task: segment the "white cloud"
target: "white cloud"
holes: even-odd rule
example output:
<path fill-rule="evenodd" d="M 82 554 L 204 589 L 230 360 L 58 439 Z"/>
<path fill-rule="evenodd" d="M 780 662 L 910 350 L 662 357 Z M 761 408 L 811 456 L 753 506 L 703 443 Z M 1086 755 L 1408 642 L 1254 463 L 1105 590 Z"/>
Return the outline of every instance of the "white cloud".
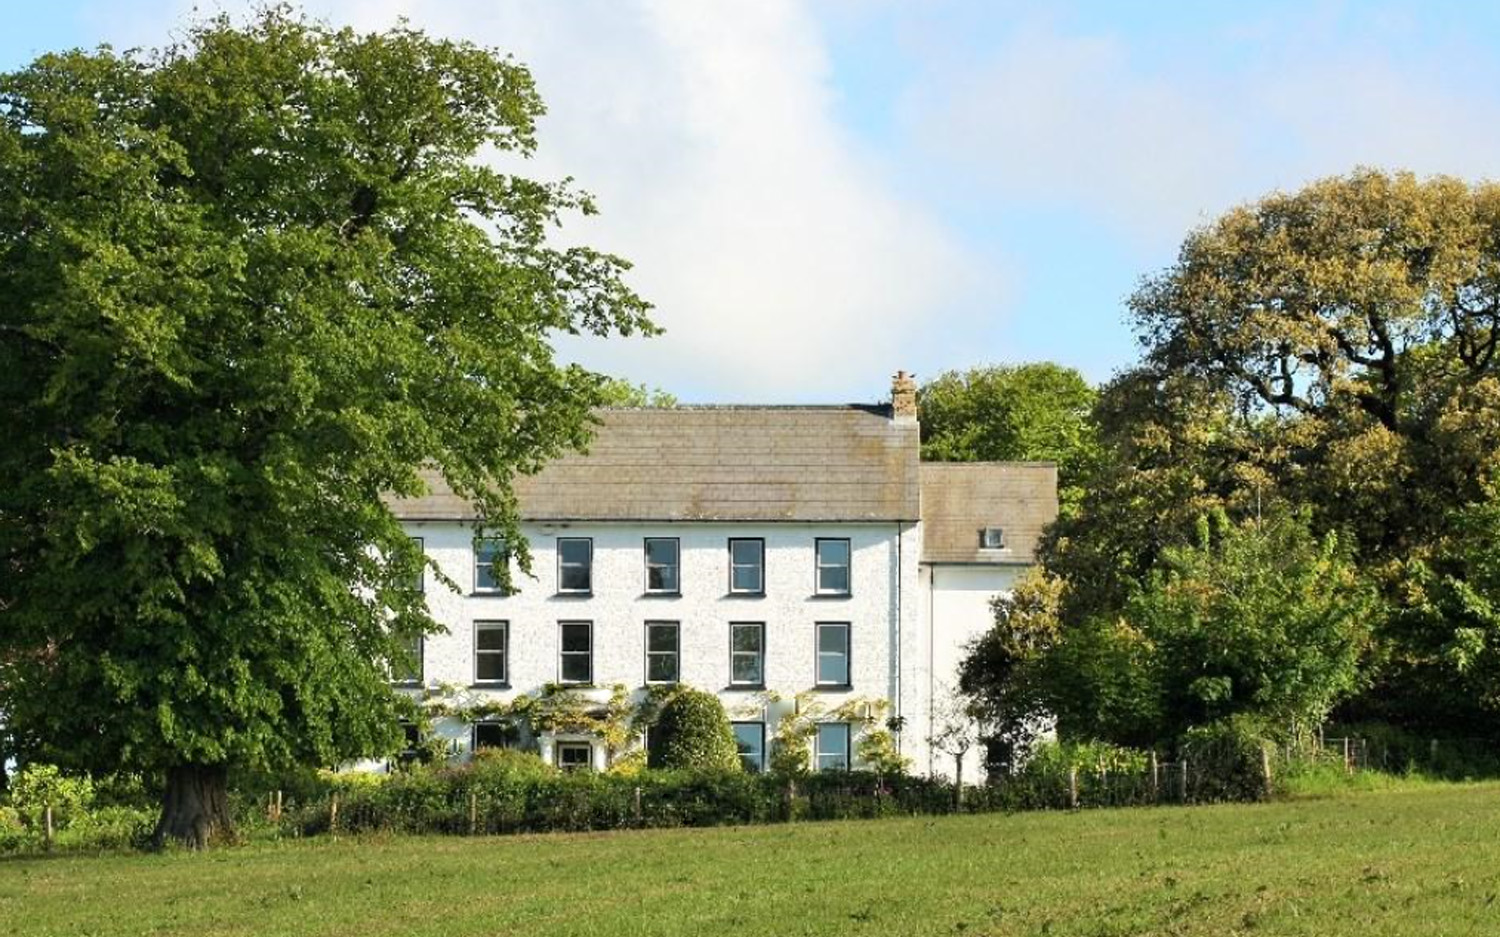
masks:
<path fill-rule="evenodd" d="M 313 13 L 362 28 L 384 28 L 404 14 L 417 26 L 507 50 L 532 69 L 549 111 L 540 128 L 539 157 L 521 171 L 548 179 L 569 175 L 597 196 L 603 215 L 570 226 L 565 236 L 620 254 L 635 263 L 630 282 L 657 307 L 654 317 L 668 332 L 652 340 L 565 340 L 564 351 L 591 366 L 699 399 L 765 401 L 871 398 L 886 392 L 890 372 L 913 364 L 923 329 L 932 331 L 957 299 L 995 294 L 994 276 L 982 271 L 931 214 L 893 194 L 892 181 L 836 125 L 830 65 L 816 25 L 796 1 L 709 5 L 691 0 L 644 0 L 555 3 L 326 0 L 308 5 Z"/>
<path fill-rule="evenodd" d="M 1413 22 L 1394 15 L 1356 19 L 1326 6 L 1315 5 L 1269 20 L 1249 10 L 1247 22 L 1147 41 L 1033 18 L 1002 32 L 990 47 L 929 60 L 903 102 L 904 128 L 919 150 L 953 171 L 949 185 L 975 187 L 1002 201 L 1081 211 L 1146 246 L 1173 242 L 1189 227 L 1275 187 L 1288 188 L 1362 164 L 1480 178 L 1500 164 L 1500 131 L 1492 92 L 1496 76 L 1486 53 L 1452 37 L 1411 37 Z"/>

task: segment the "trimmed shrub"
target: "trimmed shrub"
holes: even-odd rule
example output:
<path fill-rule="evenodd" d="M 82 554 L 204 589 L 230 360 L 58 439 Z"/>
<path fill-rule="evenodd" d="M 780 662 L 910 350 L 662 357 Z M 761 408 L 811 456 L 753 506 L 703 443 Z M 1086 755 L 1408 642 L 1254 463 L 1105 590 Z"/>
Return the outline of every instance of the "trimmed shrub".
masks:
<path fill-rule="evenodd" d="M 737 746 L 725 709 L 717 697 L 708 692 L 688 689 L 677 694 L 664 706 L 657 724 L 656 742 L 648 756 L 648 766 L 653 769 L 733 772 L 741 769 Z"/>

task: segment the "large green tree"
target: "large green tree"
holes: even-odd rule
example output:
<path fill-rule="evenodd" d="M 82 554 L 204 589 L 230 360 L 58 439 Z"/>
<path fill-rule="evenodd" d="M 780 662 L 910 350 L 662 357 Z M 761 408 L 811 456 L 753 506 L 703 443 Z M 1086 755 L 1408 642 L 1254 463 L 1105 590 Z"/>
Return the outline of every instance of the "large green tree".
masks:
<path fill-rule="evenodd" d="M 1081 482 L 1094 458 L 1096 447 L 1091 412 L 1097 393 L 1076 370 L 1046 361 L 1009 366 L 986 366 L 946 372 L 922 386 L 919 392 L 923 458 L 938 461 L 1052 461 L 1058 464 L 1061 508 L 1070 514 L 1082 498 Z"/>
<path fill-rule="evenodd" d="M 430 465 L 480 508 L 483 529 L 525 556 L 509 480 L 586 441 L 604 379 L 553 359 L 551 334 L 651 331 L 646 305 L 622 282 L 623 261 L 583 247 L 555 248 L 547 234 L 567 213 L 594 210 L 588 198 L 564 184 L 537 182 L 476 163 L 483 150 L 530 155 L 542 105 L 527 69 L 497 52 L 403 28 L 361 35 L 272 9 L 242 27 L 222 18 L 193 23 L 178 44 L 151 54 L 49 53 L 0 81 L 0 540 L 0 708 L 22 753 L 82 768 L 142 770 L 165 778 L 159 837 L 204 843 L 226 828 L 225 779 L 229 769 L 332 763 L 393 749 L 400 701 L 387 677 L 415 636 L 437 628 L 409 583 L 424 563 L 381 498 L 420 493 L 419 468 Z"/>

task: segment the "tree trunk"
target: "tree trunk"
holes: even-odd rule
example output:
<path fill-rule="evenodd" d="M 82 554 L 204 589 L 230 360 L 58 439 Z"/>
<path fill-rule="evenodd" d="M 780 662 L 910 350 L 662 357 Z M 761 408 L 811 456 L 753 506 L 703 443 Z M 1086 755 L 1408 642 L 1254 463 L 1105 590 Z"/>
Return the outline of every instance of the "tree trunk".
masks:
<path fill-rule="evenodd" d="M 160 848 L 171 840 L 199 850 L 232 835 L 233 829 L 227 802 L 227 769 L 222 765 L 181 765 L 168 770 L 161 816 L 152 837 L 153 846 Z"/>

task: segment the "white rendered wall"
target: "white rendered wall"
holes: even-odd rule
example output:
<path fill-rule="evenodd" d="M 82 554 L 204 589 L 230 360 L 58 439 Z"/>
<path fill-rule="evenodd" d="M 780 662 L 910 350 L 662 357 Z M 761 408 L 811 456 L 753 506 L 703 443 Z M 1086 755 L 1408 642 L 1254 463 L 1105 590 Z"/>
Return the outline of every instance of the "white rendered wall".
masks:
<path fill-rule="evenodd" d="M 990 604 L 993 598 L 1012 589 L 1026 567 L 1015 565 L 924 565 L 921 574 L 923 598 L 927 605 L 921 617 L 930 624 L 929 643 L 924 659 L 930 667 L 925 695 L 929 700 L 956 691 L 959 666 L 969 643 L 993 625 L 994 615 Z M 976 783 L 983 779 L 983 750 L 977 746 L 965 758 L 965 782 Z M 951 756 L 936 752 L 928 752 L 927 772 L 952 776 Z M 919 734 L 925 738 L 933 731 L 929 722 Z"/>
<path fill-rule="evenodd" d="M 645 679 L 645 622 L 679 621 L 682 682 L 717 693 L 734 719 L 759 719 L 746 713 L 759 691 L 729 688 L 729 623 L 765 622 L 765 687 L 788 698 L 815 687 L 815 622 L 848 622 L 851 626 L 851 687 L 844 691 L 818 691 L 829 709 L 852 697 L 892 700 L 897 680 L 892 650 L 898 612 L 903 612 L 902 629 L 914 624 L 920 608 L 916 561 L 921 547 L 914 524 L 766 524 L 708 523 L 524 525 L 531 546 L 533 578 L 515 573 L 518 595 L 473 595 L 472 527 L 457 522 L 410 522 L 407 533 L 423 538 L 425 552 L 459 588 L 451 592 L 429 571 L 425 582 L 429 608 L 448 633 L 429 636 L 424 651 L 423 683 L 456 685 L 470 701 L 511 698 L 520 693 L 532 693 L 559 677 L 559 621 L 593 621 L 594 692 L 602 702 L 616 683 L 640 691 Z M 473 688 L 473 624 L 490 620 L 509 621 L 509 688 Z M 728 588 L 728 538 L 765 539 L 765 597 L 730 596 Z M 677 537 L 681 544 L 681 597 L 645 595 L 644 539 L 648 537 Z M 558 536 L 593 538 L 593 595 L 586 597 L 558 595 L 556 544 Z M 851 596 L 831 597 L 815 595 L 814 544 L 820 536 L 851 540 Z M 468 746 L 467 727 L 450 722 L 437 728 L 461 750 Z M 916 647 L 916 627 L 902 631 L 903 644 Z M 915 732 L 905 732 L 902 746 L 910 756 Z M 921 685 L 903 687 L 908 701 Z M 768 737 L 778 713 L 767 720 Z"/>

